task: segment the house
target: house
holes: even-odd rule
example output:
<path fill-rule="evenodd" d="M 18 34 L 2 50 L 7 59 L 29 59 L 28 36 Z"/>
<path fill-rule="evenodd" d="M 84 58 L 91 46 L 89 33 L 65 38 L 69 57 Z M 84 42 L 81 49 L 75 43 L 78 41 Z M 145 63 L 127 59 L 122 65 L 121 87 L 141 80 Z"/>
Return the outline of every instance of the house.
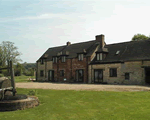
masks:
<path fill-rule="evenodd" d="M 150 40 L 140 41 L 133 41 L 114 44 L 106 44 L 104 40 L 104 35 L 97 35 L 95 40 L 79 43 L 72 44 L 68 41 L 64 46 L 49 48 L 37 61 L 37 76 L 36 80 L 39 81 L 45 80 L 43 81 L 60 82 L 66 82 L 89 83 L 97 83 L 120 84 L 143 84 L 150 83 Z"/>

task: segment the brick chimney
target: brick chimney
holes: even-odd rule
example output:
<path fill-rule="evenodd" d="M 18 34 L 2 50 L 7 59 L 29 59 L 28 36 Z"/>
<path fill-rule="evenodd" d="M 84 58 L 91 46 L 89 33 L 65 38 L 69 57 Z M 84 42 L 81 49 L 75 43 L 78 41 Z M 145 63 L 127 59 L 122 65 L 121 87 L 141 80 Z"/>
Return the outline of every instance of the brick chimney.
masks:
<path fill-rule="evenodd" d="M 104 47 L 105 45 L 104 35 L 102 34 L 100 35 L 96 35 L 95 38 L 96 36 L 96 41 L 100 42 L 100 48 Z"/>
<path fill-rule="evenodd" d="M 67 44 L 67 46 L 71 45 L 71 42 L 68 41 Z"/>

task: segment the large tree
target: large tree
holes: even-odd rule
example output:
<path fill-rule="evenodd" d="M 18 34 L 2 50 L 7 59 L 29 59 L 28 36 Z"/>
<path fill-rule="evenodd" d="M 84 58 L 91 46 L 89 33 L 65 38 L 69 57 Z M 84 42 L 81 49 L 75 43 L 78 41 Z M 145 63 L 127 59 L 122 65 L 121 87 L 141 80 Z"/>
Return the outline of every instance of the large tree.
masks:
<path fill-rule="evenodd" d="M 146 40 L 150 39 L 150 37 L 147 36 L 143 34 L 137 34 L 133 36 L 132 41 L 135 41 Z"/>
<path fill-rule="evenodd" d="M 0 45 L 0 52 L 1 58 L 2 66 L 6 66 L 4 65 L 8 64 L 8 63 L 11 59 L 13 62 L 14 63 L 18 63 L 16 62 L 20 61 L 22 60 L 18 58 L 21 54 L 22 53 L 18 52 L 18 49 L 15 45 L 14 47 L 14 43 L 9 41 L 3 41 Z"/>

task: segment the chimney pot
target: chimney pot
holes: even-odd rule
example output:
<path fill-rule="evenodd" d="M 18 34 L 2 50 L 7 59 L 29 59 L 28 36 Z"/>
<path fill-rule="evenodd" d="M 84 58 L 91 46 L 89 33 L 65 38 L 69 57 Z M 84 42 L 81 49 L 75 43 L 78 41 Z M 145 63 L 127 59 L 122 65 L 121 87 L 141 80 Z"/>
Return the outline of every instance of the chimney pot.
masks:
<path fill-rule="evenodd" d="M 71 42 L 68 41 L 67 44 L 67 46 L 71 45 Z"/>

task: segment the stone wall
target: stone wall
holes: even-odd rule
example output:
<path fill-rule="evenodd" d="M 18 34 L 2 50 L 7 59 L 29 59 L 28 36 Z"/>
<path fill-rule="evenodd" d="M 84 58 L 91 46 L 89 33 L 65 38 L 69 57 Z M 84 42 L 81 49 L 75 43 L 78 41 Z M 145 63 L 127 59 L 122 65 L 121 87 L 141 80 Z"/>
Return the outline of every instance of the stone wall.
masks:
<path fill-rule="evenodd" d="M 139 85 L 145 84 L 145 73 L 144 68 L 141 67 L 144 66 L 150 66 L 150 61 L 128 61 L 130 62 L 120 63 L 105 64 L 93 65 L 89 65 L 89 81 L 87 82 L 92 83 L 94 82 L 94 69 L 103 69 L 103 81 L 108 83 L 109 84 L 141 84 Z M 110 74 L 109 71 L 110 68 L 117 68 L 117 77 L 110 77 L 109 74 Z M 130 78 L 129 80 L 125 80 L 125 73 L 129 73 Z"/>
<path fill-rule="evenodd" d="M 52 61 L 44 61 L 44 64 L 42 64 L 39 62 L 37 62 L 37 81 L 43 81 L 48 80 L 48 72 L 49 70 L 53 70 L 53 65 Z M 40 75 L 40 71 L 43 70 L 44 71 L 44 75 L 42 78 Z"/>
<path fill-rule="evenodd" d="M 121 83 L 121 76 L 122 78 L 121 73 L 121 64 L 120 63 L 117 63 L 113 64 L 105 64 L 93 65 L 89 65 L 89 81 L 87 82 L 92 83 L 94 83 L 94 69 L 103 69 L 103 82 L 106 82 L 110 84 L 116 83 L 120 84 L 118 83 Z M 117 77 L 110 77 L 109 74 L 109 69 L 111 68 L 117 68 Z"/>

